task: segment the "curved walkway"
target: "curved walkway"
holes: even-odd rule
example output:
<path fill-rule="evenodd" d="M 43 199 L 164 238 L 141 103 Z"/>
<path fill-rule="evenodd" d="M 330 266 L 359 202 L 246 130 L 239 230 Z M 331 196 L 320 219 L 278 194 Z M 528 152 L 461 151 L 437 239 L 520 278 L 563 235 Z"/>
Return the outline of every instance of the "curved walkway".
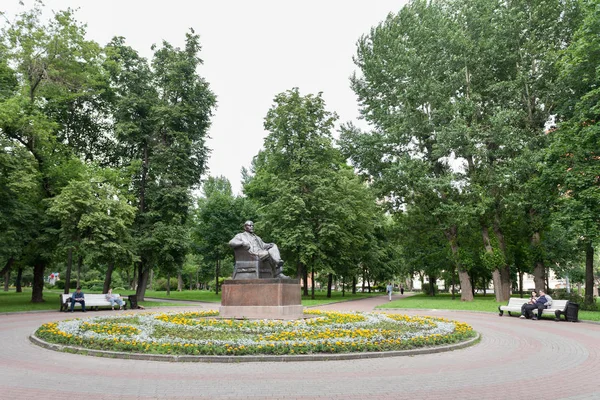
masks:
<path fill-rule="evenodd" d="M 483 335 L 481 343 L 463 350 L 410 357 L 398 357 L 341 361 L 220 364 L 196 363 L 173 363 L 100 358 L 55 352 L 38 347 L 29 342 L 28 337 L 42 323 L 69 318 L 95 315 L 97 313 L 26 313 L 0 316 L 0 399 L 47 399 L 78 398 L 87 400 L 172 399 L 382 399 L 519 399 L 530 398 L 583 400 L 600 398 L 600 325 L 595 324 L 521 320 L 513 317 L 500 317 L 496 314 L 437 310 L 397 310 L 402 313 L 441 316 L 466 322 Z M 378 297 L 323 306 L 319 309 L 370 311 L 377 305 L 387 301 L 387 297 Z M 216 308 L 215 304 L 203 303 L 200 308 Z"/>

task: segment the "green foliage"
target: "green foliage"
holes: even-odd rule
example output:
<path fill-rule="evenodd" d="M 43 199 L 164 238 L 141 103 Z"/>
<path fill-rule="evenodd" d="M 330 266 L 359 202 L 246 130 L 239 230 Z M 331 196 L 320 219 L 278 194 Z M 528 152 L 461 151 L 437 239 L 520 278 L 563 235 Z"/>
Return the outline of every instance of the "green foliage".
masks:
<path fill-rule="evenodd" d="M 322 95 L 301 95 L 299 89 L 295 88 L 275 96 L 274 102 L 265 119 L 265 128 L 269 131 L 264 148 L 253 160 L 253 176 L 247 177 L 244 190 L 250 200 L 258 205 L 259 219 L 257 223 L 257 231 L 266 233 L 266 239 L 277 243 L 287 261 L 296 266 L 298 274 L 308 270 L 320 273 L 322 278 L 330 273 L 351 277 L 356 275 L 361 261 L 375 272 L 382 264 L 377 241 L 374 234 L 376 227 L 382 224 L 382 217 L 368 188 L 357 179 L 350 168 L 344 165 L 339 151 L 333 147 L 331 131 L 338 115 L 327 110 Z"/>

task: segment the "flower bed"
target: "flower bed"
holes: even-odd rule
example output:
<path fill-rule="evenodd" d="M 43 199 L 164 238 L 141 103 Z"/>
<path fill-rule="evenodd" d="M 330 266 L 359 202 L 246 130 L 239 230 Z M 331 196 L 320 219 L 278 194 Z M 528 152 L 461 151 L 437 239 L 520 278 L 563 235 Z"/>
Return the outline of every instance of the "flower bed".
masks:
<path fill-rule="evenodd" d="M 220 319 L 217 311 L 165 313 L 123 314 L 85 319 L 74 319 L 44 324 L 36 331 L 35 336 L 50 343 L 74 346 L 91 349 L 150 354 L 196 355 L 242 355 L 261 354 L 282 355 L 392 351 L 437 346 L 465 341 L 476 335 L 472 328 L 464 323 L 440 318 L 381 313 L 344 313 L 309 310 L 304 319 L 291 321 L 269 320 L 244 320 Z"/>

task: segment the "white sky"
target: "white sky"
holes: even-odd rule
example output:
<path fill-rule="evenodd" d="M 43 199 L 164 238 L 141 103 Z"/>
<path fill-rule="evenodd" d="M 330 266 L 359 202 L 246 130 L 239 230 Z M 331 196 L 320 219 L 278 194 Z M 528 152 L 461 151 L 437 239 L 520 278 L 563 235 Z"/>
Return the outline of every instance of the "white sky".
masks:
<path fill-rule="evenodd" d="M 208 174 L 215 176 L 222 175 L 229 179 L 235 193 L 241 192 L 241 167 L 250 167 L 252 159 L 262 147 L 266 132 L 263 127 L 263 120 L 276 94 L 295 87 L 303 94 L 323 92 L 328 110 L 337 112 L 341 122 L 356 121 L 358 114 L 356 97 L 349 86 L 349 77 L 355 69 L 352 59 L 358 38 L 387 17 L 389 12 L 398 12 L 407 0 L 305 0 L 301 1 L 275 0 L 166 0 L 44 0 L 46 11 L 79 8 L 76 14 L 77 20 L 88 25 L 88 38 L 104 45 L 114 36 L 124 36 L 127 43 L 147 58 L 151 58 L 150 46 L 166 40 L 175 46 L 183 46 L 185 34 L 191 26 L 200 36 L 204 63 L 199 72 L 210 84 L 218 99 L 218 107 L 213 118 L 208 145 L 212 150 Z M 11 16 L 22 8 L 17 0 L 1 0 L 0 10 Z M 25 9 L 32 8 L 33 0 L 24 0 Z"/>

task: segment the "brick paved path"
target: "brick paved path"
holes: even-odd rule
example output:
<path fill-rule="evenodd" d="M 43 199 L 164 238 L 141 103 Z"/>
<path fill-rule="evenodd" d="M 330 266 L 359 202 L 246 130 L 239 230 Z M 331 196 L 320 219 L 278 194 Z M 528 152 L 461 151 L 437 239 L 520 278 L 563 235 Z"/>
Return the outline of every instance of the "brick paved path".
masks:
<path fill-rule="evenodd" d="M 55 352 L 32 345 L 27 338 L 42 323 L 66 318 L 99 315 L 93 312 L 75 315 L 55 312 L 0 315 L 0 399 L 79 399 L 83 400 L 178 399 L 446 399 L 508 399 L 512 400 L 527 399 L 600 399 L 600 325 L 595 324 L 521 320 L 513 317 L 500 317 L 496 314 L 434 310 L 398 312 L 447 317 L 467 322 L 483 335 L 481 342 L 473 347 L 452 352 L 406 357 L 359 360 L 310 362 L 216 364 L 200 363 L 174 363 L 100 358 Z M 318 307 L 322 309 L 368 311 L 387 300 L 387 296 Z M 204 303 L 203 308 L 215 307 Z"/>

